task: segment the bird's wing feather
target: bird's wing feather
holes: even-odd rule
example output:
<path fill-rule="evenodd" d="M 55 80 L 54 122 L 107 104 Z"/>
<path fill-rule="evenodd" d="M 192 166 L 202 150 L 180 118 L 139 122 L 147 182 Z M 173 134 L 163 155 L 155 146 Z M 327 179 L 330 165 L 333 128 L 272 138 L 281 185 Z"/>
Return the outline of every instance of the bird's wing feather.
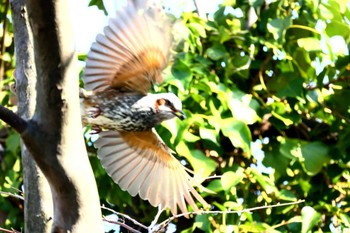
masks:
<path fill-rule="evenodd" d="M 162 81 L 161 72 L 168 62 L 171 40 L 167 25 L 165 20 L 159 20 L 159 13 L 146 11 L 133 4 L 129 4 L 128 6 L 117 13 L 117 17 L 109 20 L 109 25 L 104 28 L 104 33 L 97 36 L 87 56 L 86 65 L 83 78 L 86 90 L 97 92 L 101 92 L 113 88 L 125 91 L 147 93 L 150 89 L 153 83 Z"/>
<path fill-rule="evenodd" d="M 208 205 L 204 199 L 200 196 L 193 186 L 194 185 L 201 187 L 185 170 L 181 163 L 175 157 L 171 155 L 171 151 L 154 131 L 140 132 L 130 132 L 102 131 L 95 145 L 98 149 L 98 155 L 104 168 L 113 179 L 123 190 L 127 190 L 132 196 L 139 194 L 142 199 L 147 200 L 154 206 L 160 206 L 163 208 L 169 208 L 174 216 L 177 212 L 177 205 L 183 213 L 187 213 L 187 203 L 195 210 L 198 210 L 195 199 L 199 201 L 204 206 Z"/>

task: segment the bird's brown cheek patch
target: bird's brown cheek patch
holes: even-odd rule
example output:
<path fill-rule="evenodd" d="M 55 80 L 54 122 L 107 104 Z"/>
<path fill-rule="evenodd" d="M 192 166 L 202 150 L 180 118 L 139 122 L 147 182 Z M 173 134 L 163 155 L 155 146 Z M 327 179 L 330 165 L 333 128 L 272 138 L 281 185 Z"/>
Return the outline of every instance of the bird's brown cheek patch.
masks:
<path fill-rule="evenodd" d="M 167 104 L 165 103 L 167 102 L 163 99 L 157 99 L 157 101 L 155 103 L 155 108 L 158 114 L 159 110 L 159 106 Z"/>

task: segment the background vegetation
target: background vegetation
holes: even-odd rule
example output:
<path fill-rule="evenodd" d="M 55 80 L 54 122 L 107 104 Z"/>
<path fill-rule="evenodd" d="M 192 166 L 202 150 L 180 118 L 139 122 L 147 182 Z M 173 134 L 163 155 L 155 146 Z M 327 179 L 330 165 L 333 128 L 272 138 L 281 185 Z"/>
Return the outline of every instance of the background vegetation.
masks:
<path fill-rule="evenodd" d="M 174 59 L 164 73 L 167 82 L 154 88 L 158 92 L 170 91 L 178 95 L 183 101 L 183 107 L 188 117 L 185 121 L 169 121 L 159 127 L 158 131 L 167 144 L 176 152 L 185 164 L 199 174 L 198 178 L 216 175 L 213 179 L 204 180 L 204 185 L 217 194 L 201 193 L 215 210 L 242 210 L 247 208 L 305 199 L 302 204 L 273 208 L 238 214 L 198 215 L 189 220 L 182 218 L 174 221 L 178 232 L 199 230 L 214 232 L 350 232 L 350 161 L 350 81 L 349 49 L 350 45 L 350 7 L 348 1 L 342 0 L 314 1 L 310 0 L 302 1 L 248 1 L 225 1 L 212 18 L 207 20 L 192 12 L 184 13 L 174 26 Z M 5 125 L 1 125 L 0 136 L 0 191 L 6 193 L 0 196 L 0 226 L 20 230 L 23 224 L 22 200 L 9 194 L 20 194 L 22 180 L 18 135 Z M 91 142 L 91 138 L 87 137 L 87 146 L 97 182 L 102 204 L 129 215 L 148 226 L 158 211 L 147 203 L 124 192 L 107 176 L 100 165 Z M 15 66 L 12 25 L 7 0 L 1 0 L 0 10 L 1 76 L 0 104 L 16 110 L 15 99 L 9 87 L 15 82 L 12 73 Z M 100 0 L 91 3 L 101 5 Z M 135 228 L 131 222 L 125 221 Z"/>

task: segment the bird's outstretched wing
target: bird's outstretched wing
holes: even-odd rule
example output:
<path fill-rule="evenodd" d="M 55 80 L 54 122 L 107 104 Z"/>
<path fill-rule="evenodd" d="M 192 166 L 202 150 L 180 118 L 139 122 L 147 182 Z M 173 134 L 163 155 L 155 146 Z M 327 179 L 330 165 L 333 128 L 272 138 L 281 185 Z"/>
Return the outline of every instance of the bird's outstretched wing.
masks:
<path fill-rule="evenodd" d="M 86 65 L 83 78 L 85 89 L 96 93 L 104 91 L 111 88 L 118 89 L 123 91 L 138 92 L 145 94 L 149 91 L 153 83 L 162 81 L 161 72 L 168 62 L 171 40 L 169 28 L 165 20 L 159 19 L 159 14 L 153 14 L 148 10 L 143 10 L 131 2 L 128 6 L 117 13 L 117 17 L 109 20 L 109 25 L 104 28 L 104 33 L 97 36 L 87 56 Z"/>
<path fill-rule="evenodd" d="M 123 190 L 127 190 L 132 196 L 139 194 L 142 199 L 147 200 L 154 206 L 159 206 L 170 209 L 173 215 L 177 214 L 177 205 L 183 213 L 187 213 L 187 202 L 196 211 L 198 208 L 193 197 L 206 207 L 209 205 L 206 202 L 197 192 L 193 187 L 195 185 L 202 188 L 185 170 L 179 161 L 171 155 L 171 151 L 158 136 L 155 131 L 139 132 L 128 132 L 102 131 L 98 140 L 95 143 L 98 149 L 98 155 L 104 168 L 113 179 Z"/>

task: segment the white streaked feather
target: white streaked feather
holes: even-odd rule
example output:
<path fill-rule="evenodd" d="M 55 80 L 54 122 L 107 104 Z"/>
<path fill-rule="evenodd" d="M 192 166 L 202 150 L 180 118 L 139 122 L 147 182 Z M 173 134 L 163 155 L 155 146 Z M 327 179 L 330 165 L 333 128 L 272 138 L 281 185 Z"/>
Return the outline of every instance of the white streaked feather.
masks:
<path fill-rule="evenodd" d="M 138 72 L 145 72 L 139 68 L 144 66 L 142 59 L 137 60 L 137 56 L 146 52 L 151 49 L 155 49 L 155 51 L 161 51 L 165 54 L 159 59 L 164 59 L 164 65 L 167 61 L 171 41 L 170 34 L 166 29 L 166 25 L 164 19 L 160 20 L 160 16 L 156 14 L 151 16 L 148 11 L 132 4 L 117 13 L 117 18 L 110 19 L 108 25 L 104 29 L 103 34 L 97 35 L 96 40 L 92 45 L 91 49 L 87 56 L 86 66 L 83 79 L 85 85 L 85 89 L 97 92 L 108 89 L 111 83 L 118 83 L 113 81 L 121 68 L 129 65 L 131 61 L 135 61 L 141 64 L 132 63 L 130 69 L 140 69 Z M 91 75 L 100 75 L 104 74 L 103 78 L 100 76 L 98 81 L 92 81 Z M 137 76 L 142 78 L 142 75 Z M 124 82 L 127 80 L 120 80 Z M 142 79 L 140 83 L 144 82 Z"/>
<path fill-rule="evenodd" d="M 166 178 L 161 173 L 161 172 L 164 166 L 162 163 L 158 163 L 158 165 L 157 169 L 154 169 L 153 172 L 153 178 L 149 185 L 149 190 L 146 197 L 153 206 L 157 206 L 159 205 L 161 200 L 160 199 L 159 193 L 163 191 L 161 189 L 160 191 L 161 185 L 158 184 L 162 184 L 163 181 L 162 180 Z"/>
<path fill-rule="evenodd" d="M 168 207 L 167 200 L 168 202 L 168 198 L 171 194 L 169 192 L 169 178 L 171 174 L 170 173 L 171 169 L 169 169 L 165 166 L 161 166 L 161 168 L 160 172 L 164 178 L 163 180 L 162 178 L 162 183 L 156 184 L 162 188 L 162 190 L 163 191 L 159 192 L 160 200 L 161 207 Z"/>
<path fill-rule="evenodd" d="M 175 215 L 177 214 L 177 205 L 176 205 L 179 193 L 181 193 L 177 190 L 176 185 L 176 179 L 177 173 L 176 175 L 176 170 L 170 169 L 169 168 L 170 175 L 169 173 L 168 182 L 168 191 L 170 195 L 167 198 L 167 200 L 168 206 L 174 216 Z"/>
<path fill-rule="evenodd" d="M 154 165 L 150 161 L 146 159 L 142 156 L 143 160 L 139 163 L 139 167 L 140 171 L 139 173 L 134 179 L 130 185 L 128 189 L 130 194 L 133 196 L 135 196 L 140 190 L 141 186 L 150 174 Z"/>
<path fill-rule="evenodd" d="M 126 156 L 129 155 L 130 152 L 131 154 L 130 150 L 126 149 L 128 150 L 119 150 L 119 152 L 117 153 L 104 154 L 104 151 L 99 151 L 99 155 L 98 156 L 101 161 L 103 166 L 107 168 L 112 166 L 115 168 L 116 168 L 122 165 L 122 161 L 121 160 L 129 158 Z"/>
<path fill-rule="evenodd" d="M 173 159 L 166 162 L 163 161 L 156 152 L 148 149 L 143 149 L 136 147 L 130 147 L 123 139 L 119 132 L 109 131 L 104 131 L 100 133 L 100 138 L 94 143 L 98 149 L 98 155 L 103 166 L 116 183 L 118 183 L 122 190 L 127 190 L 133 196 L 139 194 L 142 199 L 147 200 L 154 206 L 159 206 L 170 209 L 173 215 L 177 215 L 177 207 L 179 207 L 182 213 L 188 212 L 187 203 L 196 211 L 198 208 L 195 202 L 196 199 L 204 205 L 206 204 L 205 200 L 199 195 L 192 185 L 196 183 L 190 175 L 185 171 L 180 162 L 170 155 Z"/>
<path fill-rule="evenodd" d="M 139 172 L 139 165 L 141 162 L 142 161 L 142 157 L 137 154 L 133 153 L 135 154 L 131 155 L 133 158 L 129 163 L 125 164 L 118 169 L 119 170 L 114 173 L 114 176 L 118 176 L 119 177 L 119 181 L 118 183 L 122 189 L 127 190 L 129 190 L 129 186 L 133 180 L 136 174 L 137 175 Z"/>
<path fill-rule="evenodd" d="M 146 177 L 145 178 L 140 187 L 140 189 L 139 194 L 141 198 L 145 200 L 149 200 L 150 192 L 150 191 L 152 188 L 152 184 L 153 184 L 155 179 L 157 179 L 156 174 L 156 173 L 159 169 L 160 163 L 155 160 L 155 161 L 150 164 L 150 171 L 148 176 Z"/>

